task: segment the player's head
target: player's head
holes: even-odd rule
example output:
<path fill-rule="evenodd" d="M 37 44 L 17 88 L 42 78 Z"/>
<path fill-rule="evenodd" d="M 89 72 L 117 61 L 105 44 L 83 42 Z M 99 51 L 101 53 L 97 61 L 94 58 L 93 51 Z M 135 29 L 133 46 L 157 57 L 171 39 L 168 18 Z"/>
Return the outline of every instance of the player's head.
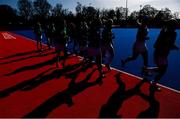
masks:
<path fill-rule="evenodd" d="M 106 24 L 107 27 L 110 28 L 112 27 L 113 21 L 112 19 L 108 19 L 107 23 Z"/>
<path fill-rule="evenodd" d="M 167 29 L 172 31 L 176 29 L 177 23 L 178 22 L 174 19 L 171 19 L 167 21 L 166 24 Z"/>
<path fill-rule="evenodd" d="M 137 20 L 138 25 L 143 27 L 147 27 L 149 19 L 147 16 L 139 16 L 139 18 Z"/>
<path fill-rule="evenodd" d="M 148 23 L 148 17 L 147 16 L 143 16 L 141 20 L 141 22 L 143 25 L 147 25 Z"/>
<path fill-rule="evenodd" d="M 97 29 L 101 27 L 102 24 L 101 19 L 97 18 L 96 18 L 92 21 L 92 25 L 95 29 L 96 27 Z"/>

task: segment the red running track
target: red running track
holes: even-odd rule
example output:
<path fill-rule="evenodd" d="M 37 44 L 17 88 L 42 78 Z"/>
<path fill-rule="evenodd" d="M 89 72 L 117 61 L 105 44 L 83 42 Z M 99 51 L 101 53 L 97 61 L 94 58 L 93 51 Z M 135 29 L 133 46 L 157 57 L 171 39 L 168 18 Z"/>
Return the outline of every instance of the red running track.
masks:
<path fill-rule="evenodd" d="M 161 87 L 161 92 L 158 92 L 153 89 L 148 82 L 143 81 L 139 78 L 124 72 L 113 69 L 111 72 L 107 73 L 105 78 L 100 82 L 96 65 L 86 65 L 82 63 L 80 58 L 75 56 L 69 56 L 63 69 L 61 66 L 58 70 L 55 64 L 55 55 L 53 49 L 50 51 L 46 50 L 48 46 L 44 46 L 44 52 L 40 55 L 36 50 L 36 43 L 33 41 L 24 37 L 8 32 L 0 32 L 0 118 L 10 117 L 14 117 L 18 118 L 23 117 L 60 117 L 62 118 L 67 117 L 72 118 L 77 117 L 81 118 L 90 117 L 94 118 L 101 117 L 166 117 L 164 118 L 173 117 L 180 117 L 180 92 L 172 90 L 165 87 Z"/>

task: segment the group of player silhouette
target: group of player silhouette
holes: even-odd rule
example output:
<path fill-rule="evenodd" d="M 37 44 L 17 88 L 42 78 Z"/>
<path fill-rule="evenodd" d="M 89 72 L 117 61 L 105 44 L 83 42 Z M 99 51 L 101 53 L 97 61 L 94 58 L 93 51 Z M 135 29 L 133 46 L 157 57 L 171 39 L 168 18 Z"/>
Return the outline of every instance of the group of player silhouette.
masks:
<path fill-rule="evenodd" d="M 78 23 L 68 22 L 62 18 L 54 20 L 50 20 L 42 27 L 41 23 L 38 21 L 34 28 L 34 31 L 36 35 L 37 45 L 37 50 L 42 52 L 42 32 L 44 31 L 46 36 L 47 44 L 50 50 L 53 45 L 55 48 L 57 61 L 56 59 L 56 67 L 59 67 L 59 61 L 61 56 L 68 57 L 68 52 L 67 48 L 69 43 L 73 43 L 72 49 L 71 53 L 82 56 L 85 63 L 91 63 L 93 59 L 98 68 L 99 73 L 101 77 L 104 77 L 104 74 L 102 70 L 102 62 L 107 67 L 108 71 L 111 71 L 110 65 L 112 61 L 115 54 L 113 46 L 113 40 L 115 37 L 112 31 L 113 20 L 111 19 L 101 21 L 98 17 L 88 22 L 84 20 L 76 22 Z M 130 61 L 136 60 L 139 55 L 142 55 L 144 63 L 144 65 L 142 68 L 142 73 L 145 75 L 150 73 L 155 72 L 155 77 L 151 84 L 159 90 L 161 89 L 156 85 L 162 77 L 166 72 L 168 65 L 168 57 L 171 50 L 177 50 L 179 49 L 175 44 L 177 33 L 175 32 L 177 23 L 175 19 L 171 19 L 165 22 L 161 30 L 157 39 L 154 44 L 154 62 L 156 65 L 156 67 L 149 67 L 148 62 L 148 50 L 146 44 L 146 40 L 149 40 L 148 33 L 148 19 L 145 17 L 137 21 L 138 29 L 136 36 L 136 40 L 134 43 L 132 50 L 132 56 L 125 59 L 121 59 L 121 66 L 124 67 Z M 64 58 L 62 62 L 63 68 L 65 65 L 66 58 Z"/>

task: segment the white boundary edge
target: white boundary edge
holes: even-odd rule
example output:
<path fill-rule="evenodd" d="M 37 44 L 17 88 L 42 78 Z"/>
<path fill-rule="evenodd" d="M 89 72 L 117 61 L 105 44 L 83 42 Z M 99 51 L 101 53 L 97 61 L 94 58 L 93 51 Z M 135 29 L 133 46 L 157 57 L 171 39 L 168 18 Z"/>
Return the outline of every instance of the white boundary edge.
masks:
<path fill-rule="evenodd" d="M 142 80 L 142 78 L 138 76 L 134 75 L 124 71 L 123 71 L 112 67 L 110 68 L 116 71 L 121 72 L 128 75 L 139 79 Z M 180 91 L 177 90 L 163 85 L 158 83 L 158 85 L 162 87 L 170 90 L 180 94 Z M 31 41 L 36 42 L 36 41 L 21 35 L 11 32 L 8 32 L 24 38 Z M 81 56 L 77 56 L 81 59 L 83 58 Z M 47 45 L 43 43 L 41 43 L 44 45 Z"/>
<path fill-rule="evenodd" d="M 142 80 L 142 77 L 137 76 L 126 72 L 112 67 L 112 69 L 123 73 L 131 76 L 139 79 Z M 163 85 L 158 83 L 158 85 L 162 87 L 170 90 L 180 94 L 180 91 L 177 90 Z"/>

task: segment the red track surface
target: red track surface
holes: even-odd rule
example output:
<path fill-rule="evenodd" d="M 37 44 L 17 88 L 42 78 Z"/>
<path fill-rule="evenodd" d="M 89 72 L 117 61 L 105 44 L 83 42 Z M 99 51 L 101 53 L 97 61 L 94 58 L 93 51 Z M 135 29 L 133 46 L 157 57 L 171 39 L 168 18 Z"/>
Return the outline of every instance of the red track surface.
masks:
<path fill-rule="evenodd" d="M 36 50 L 36 43 L 21 36 L 11 33 L 12 37 L 11 36 L 7 38 L 3 37 L 2 32 L 0 32 L 0 118 L 9 117 L 96 117 L 148 117 L 180 117 L 180 93 L 162 87 L 162 92 L 155 92 L 150 87 L 149 83 L 143 81 L 137 78 L 122 72 L 120 72 L 113 70 L 106 74 L 102 84 L 96 82 L 99 76 L 96 66 L 88 67 L 88 68 L 81 64 L 80 58 L 71 56 L 67 59 L 66 68 L 62 69 L 63 68 L 56 69 L 55 64 L 53 50 L 50 51 L 46 50 L 41 56 Z M 45 45 L 43 49 L 48 49 Z"/>

